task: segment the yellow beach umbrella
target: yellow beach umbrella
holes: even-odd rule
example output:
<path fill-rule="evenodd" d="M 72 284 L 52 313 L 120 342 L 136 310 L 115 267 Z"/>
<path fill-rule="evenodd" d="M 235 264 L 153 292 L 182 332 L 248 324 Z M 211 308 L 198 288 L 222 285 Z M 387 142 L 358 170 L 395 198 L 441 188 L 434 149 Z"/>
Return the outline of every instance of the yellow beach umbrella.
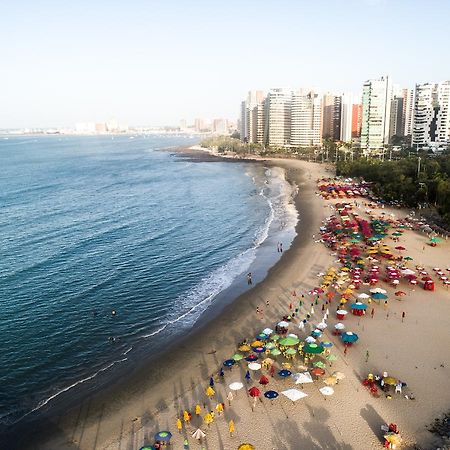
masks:
<path fill-rule="evenodd" d="M 208 388 L 206 390 L 206 394 L 208 397 L 212 397 L 215 393 L 214 389 L 210 386 L 208 386 Z"/>
<path fill-rule="evenodd" d="M 252 342 L 251 346 L 254 347 L 262 347 L 264 345 L 263 342 L 262 342 L 258 340 L 254 340 L 256 341 Z"/>
<path fill-rule="evenodd" d="M 209 426 L 214 420 L 214 418 L 212 414 L 211 413 L 207 413 L 203 418 L 204 423 L 208 425 Z"/>
<path fill-rule="evenodd" d="M 249 345 L 245 344 L 242 345 L 238 347 L 239 351 L 243 352 L 247 352 L 251 350 L 251 347 Z"/>
<path fill-rule="evenodd" d="M 337 384 L 337 379 L 335 377 L 331 376 L 323 380 L 325 384 L 327 384 L 329 386 L 333 386 Z"/>
<path fill-rule="evenodd" d="M 228 424 L 229 430 L 230 435 L 231 435 L 235 432 L 235 428 L 234 421 L 232 420 L 230 420 Z"/>
<path fill-rule="evenodd" d="M 184 422 L 189 422 L 191 418 L 189 413 L 186 409 L 183 413 L 183 418 Z"/>
<path fill-rule="evenodd" d="M 255 447 L 253 445 L 246 443 L 245 444 L 241 444 L 238 448 L 238 450 L 255 450 Z"/>
<path fill-rule="evenodd" d="M 223 405 L 222 403 L 218 403 L 216 406 L 216 410 L 218 413 L 219 414 L 223 412 L 224 410 Z"/>
<path fill-rule="evenodd" d="M 177 417 L 176 425 L 177 429 L 181 432 L 182 428 L 182 421 L 178 418 Z"/>
<path fill-rule="evenodd" d="M 200 415 L 202 407 L 201 409 L 201 407 L 198 403 L 195 407 L 195 413 L 197 416 Z"/>

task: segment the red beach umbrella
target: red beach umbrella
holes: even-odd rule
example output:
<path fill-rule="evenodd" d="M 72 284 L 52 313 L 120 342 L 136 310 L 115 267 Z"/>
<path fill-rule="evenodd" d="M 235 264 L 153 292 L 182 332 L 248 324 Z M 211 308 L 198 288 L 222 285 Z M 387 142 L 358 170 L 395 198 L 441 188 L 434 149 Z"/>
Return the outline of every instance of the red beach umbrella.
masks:
<path fill-rule="evenodd" d="M 395 292 L 395 295 L 398 296 L 405 296 L 406 294 L 406 293 L 402 291 L 399 291 Z"/>
<path fill-rule="evenodd" d="M 325 372 L 322 368 L 316 367 L 314 368 L 310 371 L 310 372 L 315 375 L 318 376 L 322 376 L 326 373 Z"/>
<path fill-rule="evenodd" d="M 405 247 L 401 246 L 398 246 L 394 248 L 397 250 L 402 251 L 406 250 Z"/>
<path fill-rule="evenodd" d="M 263 385 L 267 385 L 269 383 L 269 379 L 264 375 L 262 375 L 259 381 L 259 384 Z"/>
<path fill-rule="evenodd" d="M 257 387 L 253 387 L 249 389 L 249 394 L 250 396 L 255 398 L 260 396 L 261 392 Z"/>

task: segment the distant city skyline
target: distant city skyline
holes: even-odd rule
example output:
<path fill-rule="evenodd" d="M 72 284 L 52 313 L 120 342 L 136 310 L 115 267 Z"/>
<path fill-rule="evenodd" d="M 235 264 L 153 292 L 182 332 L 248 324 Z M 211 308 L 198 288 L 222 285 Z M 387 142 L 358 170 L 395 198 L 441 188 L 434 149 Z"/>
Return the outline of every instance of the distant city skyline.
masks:
<path fill-rule="evenodd" d="M 319 92 L 361 92 L 364 81 L 386 73 L 402 87 L 414 89 L 416 83 L 438 82 L 450 79 L 450 61 L 445 57 L 450 36 L 448 25 L 450 2 L 443 0 L 417 1 L 360 0 L 334 1 L 262 1 L 193 2 L 171 1 L 163 2 L 136 0 L 127 3 L 100 0 L 93 3 L 83 0 L 65 4 L 43 1 L 19 0 L 2 7 L 0 17 L 0 36 L 2 60 L 0 75 L 0 128 L 69 127 L 81 122 L 103 122 L 112 118 L 132 126 L 179 125 L 181 118 L 192 124 L 196 118 L 224 118 L 235 120 L 239 117 L 239 102 L 250 88 L 267 91 L 275 87 L 307 88 Z"/>

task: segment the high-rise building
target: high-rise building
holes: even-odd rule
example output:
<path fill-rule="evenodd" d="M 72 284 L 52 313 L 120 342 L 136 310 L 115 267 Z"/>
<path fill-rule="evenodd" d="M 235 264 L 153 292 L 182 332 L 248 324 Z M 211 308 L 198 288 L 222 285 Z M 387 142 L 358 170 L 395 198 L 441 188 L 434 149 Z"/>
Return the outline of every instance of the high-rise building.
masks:
<path fill-rule="evenodd" d="M 353 94 L 346 93 L 341 96 L 341 113 L 340 136 L 340 140 L 344 142 L 350 142 L 352 139 L 352 126 L 353 104 Z"/>
<path fill-rule="evenodd" d="M 309 147 L 320 146 L 322 142 L 322 97 L 313 91 L 305 91 L 301 90 L 294 92 L 293 91 L 291 105 L 290 140 L 290 147 Z"/>
<path fill-rule="evenodd" d="M 341 97 L 333 94 L 325 94 L 322 100 L 323 110 L 323 114 L 322 137 L 331 139 L 335 141 L 340 140 L 341 128 Z"/>
<path fill-rule="evenodd" d="M 254 108 L 259 105 L 261 106 L 264 99 L 264 95 L 263 91 L 249 91 L 246 100 L 241 103 L 241 127 L 240 131 L 241 137 L 241 141 L 246 142 L 256 142 L 256 135 L 258 131 L 254 130 L 254 126 L 257 126 L 257 122 L 253 116 L 254 112 Z"/>
<path fill-rule="evenodd" d="M 434 150 L 441 150 L 446 148 L 450 142 L 450 81 L 446 81 L 439 83 L 433 83 L 417 84 L 415 91 L 414 114 L 412 144 L 418 148 L 428 148 Z"/>
<path fill-rule="evenodd" d="M 362 114 L 362 104 L 353 104 L 352 107 L 352 139 L 359 138 L 361 134 Z"/>
<path fill-rule="evenodd" d="M 379 79 L 369 80 L 365 82 L 363 86 L 362 107 L 362 116 L 361 139 L 360 145 L 365 153 L 382 150 L 389 143 L 390 127 L 390 114 L 392 93 L 392 89 L 389 77 L 386 76 Z"/>
<path fill-rule="evenodd" d="M 404 106 L 404 99 L 403 95 L 395 95 L 391 101 L 390 124 L 390 140 L 394 136 L 403 136 L 404 131 L 405 127 Z"/>
<path fill-rule="evenodd" d="M 278 88 L 269 91 L 264 104 L 264 144 L 270 146 L 286 146 L 290 145 L 292 92 L 289 90 Z"/>
<path fill-rule="evenodd" d="M 224 135 L 228 134 L 228 123 L 227 119 L 223 119 L 219 118 L 221 119 L 214 119 L 212 129 L 213 133 Z"/>
<path fill-rule="evenodd" d="M 411 136 L 412 134 L 413 123 L 414 107 L 414 89 L 403 89 L 403 107 L 404 125 L 403 136 Z"/>
<path fill-rule="evenodd" d="M 249 142 L 252 143 L 263 144 L 264 136 L 264 100 L 256 104 L 249 112 Z"/>

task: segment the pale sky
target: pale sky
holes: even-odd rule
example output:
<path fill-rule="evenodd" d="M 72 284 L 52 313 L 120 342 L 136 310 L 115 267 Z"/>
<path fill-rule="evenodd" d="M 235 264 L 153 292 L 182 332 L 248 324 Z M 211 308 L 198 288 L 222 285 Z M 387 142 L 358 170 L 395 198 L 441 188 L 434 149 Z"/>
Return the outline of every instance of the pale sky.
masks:
<path fill-rule="evenodd" d="M 275 87 L 314 87 L 322 91 L 359 92 L 364 80 L 389 74 L 395 83 L 412 88 L 415 82 L 450 80 L 450 0 L 229 0 L 225 1 L 179 0 L 61 0 L 53 1 L 31 0 L 1 0 L 0 5 L 0 128 L 25 127 L 71 126 L 77 122 L 104 121 L 112 117 L 132 125 L 177 125 L 180 119 L 226 117 L 234 119 L 238 117 L 240 102 L 248 90 Z"/>

